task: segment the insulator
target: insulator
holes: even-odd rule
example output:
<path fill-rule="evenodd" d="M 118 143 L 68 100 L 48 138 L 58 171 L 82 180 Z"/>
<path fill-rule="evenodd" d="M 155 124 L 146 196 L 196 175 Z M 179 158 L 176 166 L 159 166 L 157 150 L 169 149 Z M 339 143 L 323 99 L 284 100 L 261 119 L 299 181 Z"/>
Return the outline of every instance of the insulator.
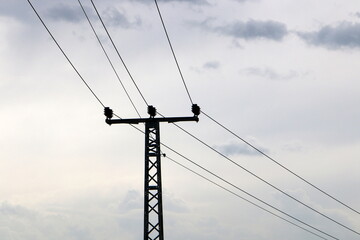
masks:
<path fill-rule="evenodd" d="M 105 115 L 107 119 L 111 119 L 113 116 L 113 110 L 108 107 L 105 107 L 104 110 L 104 115 Z"/>
<path fill-rule="evenodd" d="M 193 104 L 192 107 L 192 111 L 196 117 L 197 116 L 200 115 L 201 111 L 199 106 L 197 104 Z"/>
<path fill-rule="evenodd" d="M 149 105 L 148 108 L 148 114 L 152 117 L 154 117 L 156 114 L 156 108 L 151 105 Z"/>

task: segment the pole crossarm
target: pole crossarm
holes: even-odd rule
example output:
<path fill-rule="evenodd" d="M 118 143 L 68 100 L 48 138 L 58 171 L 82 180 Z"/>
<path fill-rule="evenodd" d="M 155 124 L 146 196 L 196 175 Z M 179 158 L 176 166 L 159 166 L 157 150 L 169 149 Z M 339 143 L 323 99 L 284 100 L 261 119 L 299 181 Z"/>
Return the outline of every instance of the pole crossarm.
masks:
<path fill-rule="evenodd" d="M 198 122 L 199 120 L 198 116 L 194 116 L 192 117 L 175 117 L 155 118 L 151 118 L 153 117 L 148 118 L 144 118 L 128 119 L 106 119 L 105 122 L 110 125 L 113 124 L 135 124 L 153 122 L 167 122 L 169 123 L 187 121 L 194 121 Z"/>

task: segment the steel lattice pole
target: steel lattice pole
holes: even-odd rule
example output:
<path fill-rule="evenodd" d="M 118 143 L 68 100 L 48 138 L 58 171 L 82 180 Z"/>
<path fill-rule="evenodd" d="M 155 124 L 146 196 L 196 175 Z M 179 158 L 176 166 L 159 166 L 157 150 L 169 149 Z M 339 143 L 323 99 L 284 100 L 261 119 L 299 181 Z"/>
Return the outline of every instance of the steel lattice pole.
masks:
<path fill-rule="evenodd" d="M 160 139 L 159 122 L 154 120 L 155 121 L 146 122 L 145 127 L 146 128 L 145 135 L 145 171 L 144 194 L 144 240 L 163 240 L 163 222 L 162 199 L 161 172 L 161 162 Z"/>

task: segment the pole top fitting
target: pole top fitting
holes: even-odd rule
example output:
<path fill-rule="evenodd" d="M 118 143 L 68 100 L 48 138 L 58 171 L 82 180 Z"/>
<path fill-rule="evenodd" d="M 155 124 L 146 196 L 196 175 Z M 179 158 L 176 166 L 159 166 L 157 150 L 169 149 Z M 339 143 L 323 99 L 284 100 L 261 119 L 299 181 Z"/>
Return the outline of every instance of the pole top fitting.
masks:
<path fill-rule="evenodd" d="M 196 117 L 197 116 L 200 115 L 201 111 L 199 106 L 197 104 L 193 104 L 192 107 L 192 111 Z"/>
<path fill-rule="evenodd" d="M 148 115 L 149 113 L 150 117 L 154 118 L 152 117 L 155 117 L 156 113 L 156 108 L 151 105 L 149 105 L 148 108 Z"/>
<path fill-rule="evenodd" d="M 108 107 L 105 107 L 104 110 L 104 115 L 105 115 L 107 119 L 111 119 L 113 116 L 113 110 Z"/>

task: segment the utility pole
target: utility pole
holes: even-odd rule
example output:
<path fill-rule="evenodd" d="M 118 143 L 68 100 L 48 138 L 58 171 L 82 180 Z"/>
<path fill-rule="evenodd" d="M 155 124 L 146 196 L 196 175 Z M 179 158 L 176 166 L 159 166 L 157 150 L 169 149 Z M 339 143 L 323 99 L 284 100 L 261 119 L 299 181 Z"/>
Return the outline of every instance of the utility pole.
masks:
<path fill-rule="evenodd" d="M 164 240 L 163 219 L 162 191 L 161 176 L 161 162 L 160 139 L 160 122 L 166 122 L 170 123 L 184 121 L 199 121 L 198 115 L 200 114 L 200 107 L 194 103 L 192 106 L 193 117 L 173 117 L 155 118 L 156 112 L 156 108 L 152 106 L 148 106 L 148 110 L 149 118 L 125 119 L 112 119 L 113 113 L 111 109 L 106 107 L 104 113 L 106 117 L 106 123 L 110 125 L 113 124 L 134 124 L 145 123 L 145 167 L 144 190 L 144 240 Z"/>

